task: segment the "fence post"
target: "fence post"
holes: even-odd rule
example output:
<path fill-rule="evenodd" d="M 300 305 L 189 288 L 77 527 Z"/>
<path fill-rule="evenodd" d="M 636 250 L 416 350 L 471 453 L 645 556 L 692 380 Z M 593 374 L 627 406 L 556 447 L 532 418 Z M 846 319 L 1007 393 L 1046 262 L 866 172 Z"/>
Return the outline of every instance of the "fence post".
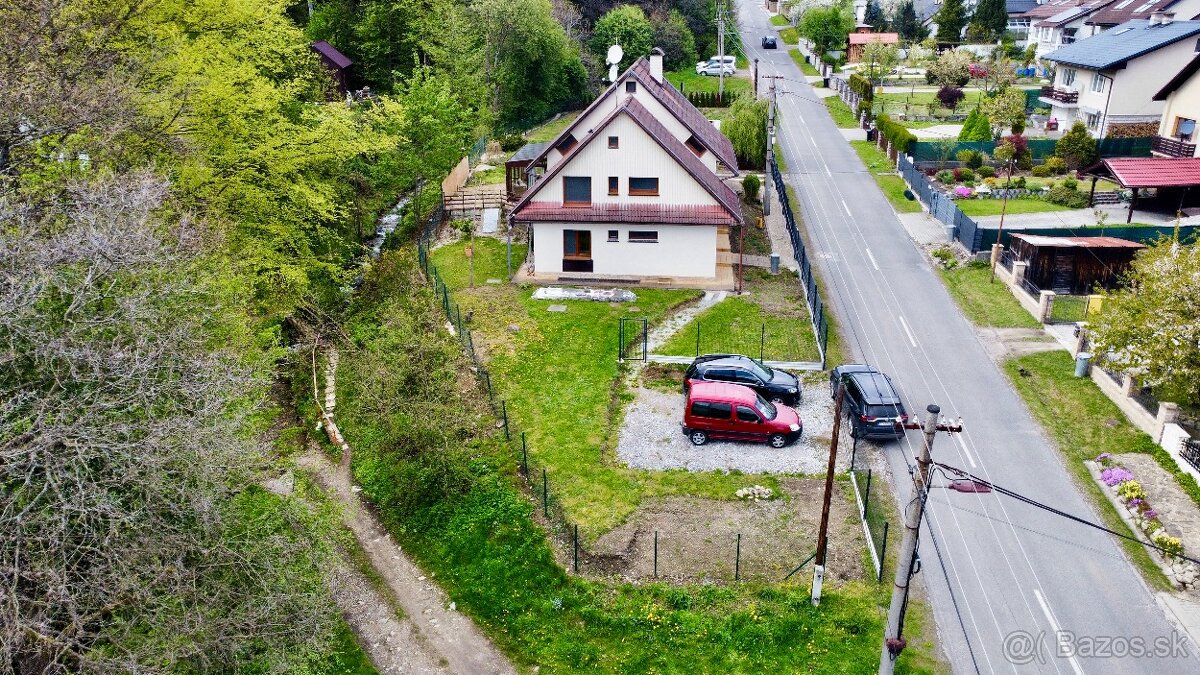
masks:
<path fill-rule="evenodd" d="M 528 471 L 528 457 L 526 439 L 526 434 L 523 430 L 521 434 L 522 450 L 522 474 L 528 479 L 529 472 Z"/>
<path fill-rule="evenodd" d="M 574 573 L 578 573 L 579 569 L 579 529 L 578 524 L 574 525 L 573 560 Z"/>
<path fill-rule="evenodd" d="M 697 320 L 696 325 L 696 336 L 695 355 L 697 358 L 700 354 L 700 352 L 701 322 Z"/>
<path fill-rule="evenodd" d="M 501 403 L 501 407 L 502 419 L 505 436 L 507 441 L 511 440 L 510 436 L 509 423 L 507 415 L 506 406 L 506 402 L 502 400 Z"/>
<path fill-rule="evenodd" d="M 656 579 L 658 575 L 657 568 L 658 570 L 658 532 L 656 529 L 654 533 L 653 574 Z"/>
<path fill-rule="evenodd" d="M 760 363 L 764 361 L 765 339 L 765 322 L 761 326 L 760 345 Z"/>
<path fill-rule="evenodd" d="M 543 467 L 543 499 L 544 517 L 548 519 L 548 479 L 546 469 Z"/>
<path fill-rule="evenodd" d="M 872 470 L 868 468 L 867 479 L 863 501 L 863 510 L 862 517 L 865 518 L 869 499 L 872 476 Z"/>
<path fill-rule="evenodd" d="M 622 318 L 618 320 L 618 363 L 622 363 L 624 359 L 625 348 L 624 331 L 624 326 L 625 320 Z"/>
<path fill-rule="evenodd" d="M 492 404 L 494 410 L 494 397 L 491 386 L 490 381 L 490 377 L 487 370 L 481 368 L 480 372 L 483 375 L 486 391 Z"/>
<path fill-rule="evenodd" d="M 735 564 L 735 581 L 740 581 L 740 548 L 741 534 L 738 532 L 736 541 Z"/>
<path fill-rule="evenodd" d="M 645 362 L 648 360 L 648 319 L 642 319 L 642 338 L 643 352 L 642 361 Z"/>
<path fill-rule="evenodd" d="M 877 576 L 877 583 L 882 581 L 888 535 L 888 521 L 884 521 L 881 549 L 879 555 L 879 568 Z"/>

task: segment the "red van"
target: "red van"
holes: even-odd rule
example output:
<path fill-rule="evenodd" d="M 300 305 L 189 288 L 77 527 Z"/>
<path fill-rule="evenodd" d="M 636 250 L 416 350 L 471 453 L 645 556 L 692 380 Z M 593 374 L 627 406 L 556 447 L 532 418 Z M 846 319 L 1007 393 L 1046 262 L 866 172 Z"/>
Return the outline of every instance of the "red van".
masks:
<path fill-rule="evenodd" d="M 788 406 L 769 402 L 747 386 L 718 382 L 694 381 L 688 391 L 682 425 L 684 433 L 696 445 L 703 445 L 709 438 L 746 441 L 765 442 L 775 448 L 782 448 L 798 439 L 802 432 L 802 423 L 797 412 Z"/>

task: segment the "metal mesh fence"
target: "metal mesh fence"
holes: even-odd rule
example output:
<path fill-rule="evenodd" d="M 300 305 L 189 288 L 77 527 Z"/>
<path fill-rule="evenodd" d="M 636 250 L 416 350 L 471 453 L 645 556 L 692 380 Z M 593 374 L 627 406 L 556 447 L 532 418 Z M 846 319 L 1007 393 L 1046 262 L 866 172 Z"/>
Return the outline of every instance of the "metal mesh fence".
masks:
<path fill-rule="evenodd" d="M 959 209 L 952 198 L 933 187 L 928 177 L 916 167 L 911 159 L 901 154 L 898 159 L 898 166 L 901 174 L 912 190 L 928 208 L 931 215 L 944 224 L 953 228 L 953 235 L 971 254 L 981 250 L 984 230 L 978 224 Z"/>
<path fill-rule="evenodd" d="M 858 439 L 852 439 L 850 469 L 850 476 L 855 494 L 859 517 L 864 530 L 870 556 L 875 569 L 876 581 L 882 581 L 885 565 L 889 534 L 889 520 L 881 498 L 886 498 L 886 492 L 881 485 L 873 484 L 873 470 L 867 464 L 863 455 L 864 448 L 860 447 L 861 443 Z"/>
<path fill-rule="evenodd" d="M 825 363 L 827 350 L 828 330 L 828 319 L 818 291 L 815 276 L 802 238 L 799 233 L 787 188 L 777 165 L 772 164 L 771 171 L 790 240 L 799 270 L 799 279 L 804 290 L 820 352 L 822 367 Z"/>

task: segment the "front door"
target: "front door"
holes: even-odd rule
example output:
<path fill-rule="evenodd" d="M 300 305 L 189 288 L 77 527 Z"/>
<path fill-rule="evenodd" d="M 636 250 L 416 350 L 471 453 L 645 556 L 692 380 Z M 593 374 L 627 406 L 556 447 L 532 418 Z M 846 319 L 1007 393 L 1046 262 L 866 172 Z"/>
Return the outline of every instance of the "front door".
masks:
<path fill-rule="evenodd" d="M 563 230 L 564 239 L 563 250 L 563 272 L 593 272 L 593 267 L 590 230 Z"/>
<path fill-rule="evenodd" d="M 1073 252 L 1069 253 L 1057 250 L 1054 261 L 1052 289 L 1056 294 L 1072 294 L 1075 283 L 1075 256 Z"/>

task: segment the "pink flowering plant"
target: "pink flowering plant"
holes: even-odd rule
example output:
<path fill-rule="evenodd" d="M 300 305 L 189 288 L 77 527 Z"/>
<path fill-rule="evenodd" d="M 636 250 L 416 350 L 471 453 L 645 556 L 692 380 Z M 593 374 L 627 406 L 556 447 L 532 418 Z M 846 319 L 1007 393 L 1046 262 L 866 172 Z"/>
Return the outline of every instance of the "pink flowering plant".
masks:
<path fill-rule="evenodd" d="M 1123 483 L 1133 480 L 1133 475 L 1131 471 L 1119 466 L 1115 466 L 1104 469 L 1101 474 L 1101 480 L 1110 487 L 1116 487 Z"/>
<path fill-rule="evenodd" d="M 973 194 L 973 190 L 971 188 L 964 186 L 959 186 L 954 189 L 954 193 L 957 199 L 967 199 L 971 198 Z"/>

